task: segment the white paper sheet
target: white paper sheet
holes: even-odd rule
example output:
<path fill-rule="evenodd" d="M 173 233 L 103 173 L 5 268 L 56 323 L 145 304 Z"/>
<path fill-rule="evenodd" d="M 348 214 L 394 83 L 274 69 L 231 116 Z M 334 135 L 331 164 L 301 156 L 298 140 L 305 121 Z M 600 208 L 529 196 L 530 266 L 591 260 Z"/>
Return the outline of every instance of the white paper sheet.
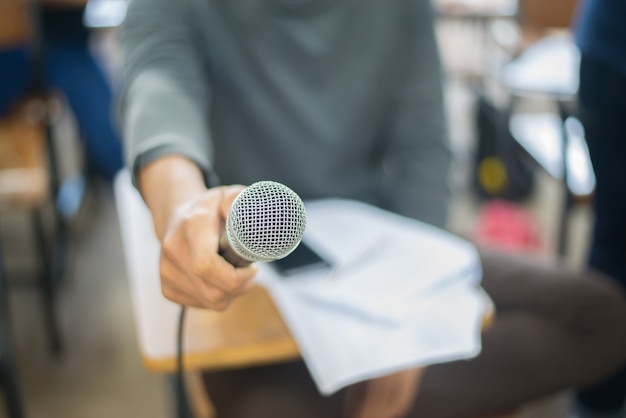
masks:
<path fill-rule="evenodd" d="M 408 368 L 473 357 L 480 352 L 480 337 L 482 321 L 490 302 L 479 286 L 482 273 L 477 252 L 471 244 L 442 230 L 364 204 L 345 200 L 331 199 L 306 203 L 307 219 L 306 242 L 333 262 L 335 269 L 326 273 L 309 272 L 296 277 L 280 278 L 269 266 L 262 266 L 258 281 L 268 288 L 299 346 L 305 361 L 320 391 L 325 394 L 330 394 L 352 383 Z"/>

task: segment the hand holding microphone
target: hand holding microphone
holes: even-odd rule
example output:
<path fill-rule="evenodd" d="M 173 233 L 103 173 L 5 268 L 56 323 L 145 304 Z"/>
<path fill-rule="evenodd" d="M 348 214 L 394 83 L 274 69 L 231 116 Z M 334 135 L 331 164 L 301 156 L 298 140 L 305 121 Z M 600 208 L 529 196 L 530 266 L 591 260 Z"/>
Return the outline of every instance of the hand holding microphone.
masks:
<path fill-rule="evenodd" d="M 284 257 L 292 251 L 299 243 L 305 228 L 306 216 L 303 203 L 295 193 L 285 186 L 272 182 L 258 182 L 247 188 L 243 186 L 221 186 L 206 190 L 201 173 L 195 164 L 183 157 L 166 157 L 149 164 L 139 174 L 139 183 L 142 194 L 152 213 L 158 238 L 161 242 L 160 273 L 163 293 L 166 298 L 183 305 L 208 308 L 221 311 L 227 308 L 234 298 L 248 291 L 253 285 L 252 280 L 257 271 L 252 261 L 269 261 Z"/>
<path fill-rule="evenodd" d="M 285 185 L 270 181 L 262 181 L 250 185 L 239 194 L 231 206 L 226 221 L 225 232 L 220 241 L 220 254 L 233 265 L 239 267 L 244 267 L 255 261 L 267 262 L 283 258 L 292 252 L 300 243 L 306 224 L 306 214 L 304 205 L 299 196 Z"/>

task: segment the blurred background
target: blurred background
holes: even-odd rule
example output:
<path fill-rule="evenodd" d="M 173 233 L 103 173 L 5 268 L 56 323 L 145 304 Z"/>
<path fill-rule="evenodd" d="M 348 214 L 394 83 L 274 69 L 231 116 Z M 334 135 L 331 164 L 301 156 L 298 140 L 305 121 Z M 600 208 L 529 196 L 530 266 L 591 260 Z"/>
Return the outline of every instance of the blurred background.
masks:
<path fill-rule="evenodd" d="M 0 0 L 0 52 L 22 55 L 24 42 L 35 53 L 32 68 L 0 68 L 2 94 L 15 95 L 17 105 L 0 109 L 0 260 L 4 265 L 0 294 L 2 299 L 1 340 L 11 339 L 16 350 L 13 360 L 2 353 L 3 363 L 14 362 L 27 418 L 173 417 L 173 399 L 165 377 L 145 370 L 139 351 L 115 205 L 110 179 L 119 163 L 118 148 L 96 144 L 115 143 L 115 127 L 108 126 L 123 61 L 116 41 L 126 8 L 125 0 L 59 0 L 40 3 L 17 0 Z M 584 265 L 592 216 L 589 204 L 595 184 L 581 125 L 575 117 L 579 56 L 571 35 L 577 2 L 573 0 L 433 0 L 437 16 L 437 32 L 445 69 L 448 113 L 452 144 L 457 160 L 454 179 L 457 192 L 449 229 L 483 244 L 560 258 L 574 267 Z M 565 418 L 564 396 L 557 396 L 524 407 L 520 418 Z M 35 94 L 21 94 L 19 85 L 29 78 L 35 80 Z M 105 114 L 104 120 L 94 120 L 96 113 Z M 0 404 L 0 418 L 6 412 Z"/>

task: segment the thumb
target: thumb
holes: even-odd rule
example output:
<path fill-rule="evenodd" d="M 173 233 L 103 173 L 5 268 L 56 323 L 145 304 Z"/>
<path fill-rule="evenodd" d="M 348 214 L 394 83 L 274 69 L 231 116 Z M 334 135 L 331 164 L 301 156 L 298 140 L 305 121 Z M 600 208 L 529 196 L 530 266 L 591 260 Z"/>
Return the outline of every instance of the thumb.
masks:
<path fill-rule="evenodd" d="M 220 209 L 220 214 L 223 219 L 226 219 L 231 208 L 233 203 L 237 197 L 246 187 L 242 185 L 231 185 L 229 186 L 224 186 L 220 187 L 222 194 Z"/>

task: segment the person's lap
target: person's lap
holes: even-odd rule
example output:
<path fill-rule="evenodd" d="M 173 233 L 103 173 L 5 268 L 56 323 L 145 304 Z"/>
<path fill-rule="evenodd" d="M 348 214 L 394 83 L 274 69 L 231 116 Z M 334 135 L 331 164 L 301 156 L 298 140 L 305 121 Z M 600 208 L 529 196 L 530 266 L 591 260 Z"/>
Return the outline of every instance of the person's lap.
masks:
<path fill-rule="evenodd" d="M 454 417 L 470 417 L 496 413 L 566 388 L 589 384 L 601 378 L 626 360 L 626 301 L 620 289 L 607 278 L 597 273 L 577 274 L 547 262 L 482 251 L 484 273 L 483 286 L 496 305 L 496 318 L 492 327 L 483 333 L 483 350 L 476 359 L 436 365 L 427 368 L 414 410 L 417 416 L 430 416 L 437 410 L 437 418 Z"/>
<path fill-rule="evenodd" d="M 484 275 L 483 286 L 496 305 L 496 318 L 491 327 L 483 333 L 483 352 L 475 359 L 430 366 L 426 371 L 411 416 L 423 418 L 469 417 L 498 412 L 567 387 L 588 384 L 602 377 L 626 360 L 626 303 L 620 290 L 604 277 L 596 274 L 574 274 L 548 264 L 481 250 Z M 240 370 L 205 373 L 205 385 L 220 418 L 341 417 L 343 391 L 331 397 L 320 396 L 302 361 L 287 364 L 266 366 Z"/>

